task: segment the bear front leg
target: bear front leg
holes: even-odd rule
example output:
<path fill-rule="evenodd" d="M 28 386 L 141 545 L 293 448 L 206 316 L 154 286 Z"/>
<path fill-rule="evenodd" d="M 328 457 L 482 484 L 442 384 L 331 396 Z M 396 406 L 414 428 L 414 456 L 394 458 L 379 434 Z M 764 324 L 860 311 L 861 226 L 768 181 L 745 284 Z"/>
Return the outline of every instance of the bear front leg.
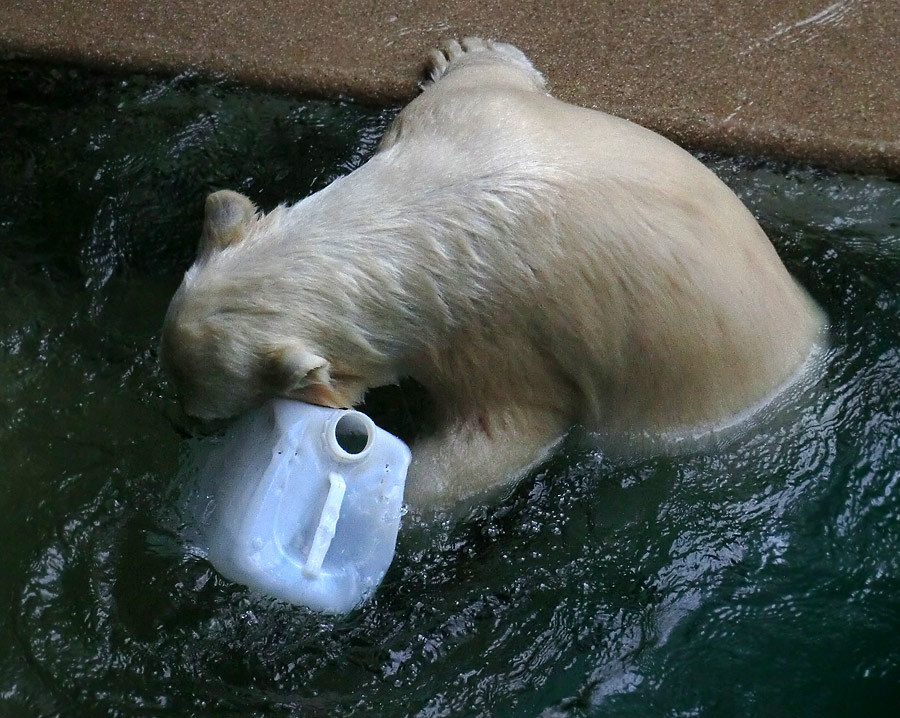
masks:
<path fill-rule="evenodd" d="M 555 412 L 538 408 L 508 409 L 494 412 L 482 411 L 473 415 L 451 418 L 441 424 L 437 432 L 415 442 L 411 448 L 412 456 L 405 492 L 405 500 L 414 510 L 448 507 L 461 500 L 473 497 L 519 479 L 546 456 L 564 435 L 571 422 Z"/>

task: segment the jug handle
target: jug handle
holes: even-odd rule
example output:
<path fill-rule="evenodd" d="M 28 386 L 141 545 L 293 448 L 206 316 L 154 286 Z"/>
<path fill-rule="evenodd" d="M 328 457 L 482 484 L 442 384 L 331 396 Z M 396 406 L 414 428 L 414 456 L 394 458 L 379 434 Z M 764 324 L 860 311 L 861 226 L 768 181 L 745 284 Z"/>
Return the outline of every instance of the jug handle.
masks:
<path fill-rule="evenodd" d="M 319 521 L 303 571 L 308 578 L 314 579 L 320 575 L 322 564 L 333 539 L 335 535 L 335 529 L 339 516 L 346 488 L 346 481 L 341 475 L 335 472 L 330 472 L 328 476 L 329 488 L 322 510 Z"/>

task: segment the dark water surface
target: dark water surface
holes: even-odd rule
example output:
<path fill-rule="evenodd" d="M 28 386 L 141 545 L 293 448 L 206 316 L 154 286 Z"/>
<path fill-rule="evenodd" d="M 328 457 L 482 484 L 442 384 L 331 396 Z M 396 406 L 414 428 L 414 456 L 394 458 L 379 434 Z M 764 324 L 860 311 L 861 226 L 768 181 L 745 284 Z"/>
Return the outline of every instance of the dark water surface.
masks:
<path fill-rule="evenodd" d="M 224 580 L 178 540 L 173 481 L 184 446 L 173 394 L 156 366 L 156 342 L 166 304 L 194 253 L 205 193 L 225 186 L 246 192 L 264 208 L 306 195 L 358 165 L 371 152 L 391 113 L 342 104 L 294 100 L 201 82 L 192 77 L 114 79 L 8 62 L 0 64 L 0 284 L 0 601 L 0 716 L 266 715 L 703 716 L 891 716 L 900 714 L 900 189 L 895 183 L 746 160 L 704 157 L 758 215 L 786 263 L 829 312 L 833 342 L 821 386 L 797 402 L 788 419 L 677 459 L 617 460 L 571 445 L 501 502 L 475 509 L 462 522 L 426 529 L 406 521 L 393 567 L 374 599 L 346 618 L 325 617 L 260 597 Z"/>

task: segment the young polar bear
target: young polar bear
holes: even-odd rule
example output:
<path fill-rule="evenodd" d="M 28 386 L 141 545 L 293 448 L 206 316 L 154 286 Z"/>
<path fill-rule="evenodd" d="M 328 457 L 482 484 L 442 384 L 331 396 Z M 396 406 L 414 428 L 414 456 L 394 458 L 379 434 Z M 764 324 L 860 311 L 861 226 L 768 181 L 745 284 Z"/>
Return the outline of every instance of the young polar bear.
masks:
<path fill-rule="evenodd" d="M 759 225 L 732 192 L 697 160 L 659 135 L 621 119 L 558 101 L 547 94 L 543 77 L 515 46 L 469 39 L 432 53 L 429 85 L 397 116 L 370 162 L 299 203 L 261 215 L 248 198 L 227 190 L 209 196 L 198 256 L 172 301 L 164 324 L 161 353 L 188 413 L 202 417 L 227 417 L 277 395 L 335 407 L 351 407 L 370 389 L 410 375 L 428 390 L 436 408 L 432 432 L 413 444 L 406 499 L 414 506 L 446 505 L 522 475 L 575 423 L 611 435 L 712 427 L 765 400 L 800 370 L 823 326 L 822 314 L 787 272 Z"/>

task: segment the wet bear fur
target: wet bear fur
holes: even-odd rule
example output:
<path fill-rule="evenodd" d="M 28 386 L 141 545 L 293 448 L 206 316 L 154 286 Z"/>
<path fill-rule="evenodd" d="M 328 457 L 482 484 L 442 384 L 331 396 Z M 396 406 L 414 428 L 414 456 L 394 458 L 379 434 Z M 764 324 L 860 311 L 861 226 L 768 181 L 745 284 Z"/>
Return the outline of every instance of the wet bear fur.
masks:
<path fill-rule="evenodd" d="M 544 77 L 511 45 L 471 39 L 432 52 L 426 88 L 394 120 L 373 157 L 358 169 L 304 200 L 263 214 L 244 196 L 227 190 L 210 195 L 197 259 L 171 302 L 164 324 L 161 354 L 189 414 L 224 418 L 279 395 L 337 408 L 357 405 L 368 390 L 410 376 L 428 391 L 434 410 L 428 433 L 413 443 L 406 498 L 414 507 L 448 506 L 520 477 L 576 423 L 607 436 L 662 435 L 719 426 L 773 396 L 804 364 L 822 331 L 822 314 L 786 270 L 768 239 L 739 199 L 699 161 L 666 139 L 628 121 L 559 101 L 546 93 Z"/>

